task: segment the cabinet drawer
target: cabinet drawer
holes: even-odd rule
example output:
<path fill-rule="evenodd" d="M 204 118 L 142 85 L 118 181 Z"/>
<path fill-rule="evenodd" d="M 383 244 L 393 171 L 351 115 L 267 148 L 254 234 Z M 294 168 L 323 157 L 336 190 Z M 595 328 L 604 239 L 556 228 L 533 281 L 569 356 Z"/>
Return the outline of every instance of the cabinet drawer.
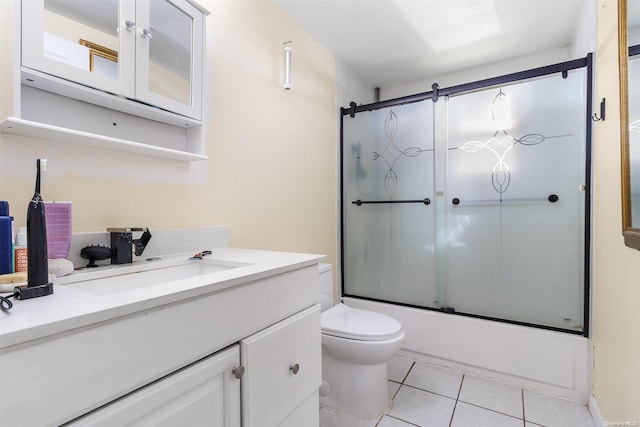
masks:
<path fill-rule="evenodd" d="M 243 424 L 246 427 L 270 427 L 278 424 L 321 386 L 321 350 L 320 305 L 315 305 L 249 337 L 241 341 L 241 361 L 245 371 L 241 384 Z"/>
<path fill-rule="evenodd" d="M 233 369 L 239 362 L 238 346 L 236 345 L 147 386 L 70 423 L 74 427 L 88 426 L 97 427 L 107 427 L 120 425 L 189 426 L 201 426 L 240 427 L 240 383 L 232 374 Z"/>

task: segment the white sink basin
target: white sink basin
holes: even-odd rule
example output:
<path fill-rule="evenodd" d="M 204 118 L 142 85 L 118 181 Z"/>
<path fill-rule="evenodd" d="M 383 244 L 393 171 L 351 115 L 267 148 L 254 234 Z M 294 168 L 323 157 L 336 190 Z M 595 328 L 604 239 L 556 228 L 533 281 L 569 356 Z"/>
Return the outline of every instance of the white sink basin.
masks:
<path fill-rule="evenodd" d="M 106 270 L 94 272 L 80 273 L 75 279 L 64 286 L 95 295 L 106 295 L 140 289 L 178 280 L 188 279 L 245 266 L 251 264 L 220 262 L 213 260 L 190 260 L 176 265 L 175 263 L 162 263 L 142 266 L 140 270 L 133 269 L 126 267 L 120 269 L 116 267 Z"/>

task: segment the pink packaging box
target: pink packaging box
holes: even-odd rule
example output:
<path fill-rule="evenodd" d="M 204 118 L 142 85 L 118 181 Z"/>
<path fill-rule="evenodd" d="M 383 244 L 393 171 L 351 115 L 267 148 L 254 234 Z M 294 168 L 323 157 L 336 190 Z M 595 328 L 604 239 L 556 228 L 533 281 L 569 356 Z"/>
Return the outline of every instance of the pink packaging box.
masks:
<path fill-rule="evenodd" d="M 71 218 L 72 206 L 72 202 L 49 202 L 45 201 L 45 216 L 47 236 L 47 244 L 48 258 L 53 259 L 66 258 L 70 248 L 72 237 L 72 223 Z"/>

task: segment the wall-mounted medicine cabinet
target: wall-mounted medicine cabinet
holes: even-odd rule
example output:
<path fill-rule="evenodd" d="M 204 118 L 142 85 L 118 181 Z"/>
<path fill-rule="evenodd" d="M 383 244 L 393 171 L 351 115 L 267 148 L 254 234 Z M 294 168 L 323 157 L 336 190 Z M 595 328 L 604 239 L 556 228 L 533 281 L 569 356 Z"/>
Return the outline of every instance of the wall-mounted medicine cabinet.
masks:
<path fill-rule="evenodd" d="M 105 0 L 91 3 L 66 0 L 13 0 L 15 33 L 22 36 L 13 44 L 14 54 L 4 58 L 16 58 L 12 88 L 14 104 L 3 114 L 2 131 L 35 137 L 96 146 L 136 153 L 188 161 L 205 159 L 202 124 L 202 103 L 204 68 L 205 20 L 209 12 L 190 0 Z"/>

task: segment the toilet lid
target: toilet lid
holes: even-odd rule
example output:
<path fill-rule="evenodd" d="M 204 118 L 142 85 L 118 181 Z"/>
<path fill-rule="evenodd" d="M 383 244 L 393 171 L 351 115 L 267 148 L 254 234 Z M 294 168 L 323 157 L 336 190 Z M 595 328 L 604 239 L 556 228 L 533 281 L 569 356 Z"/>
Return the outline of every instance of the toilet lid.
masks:
<path fill-rule="evenodd" d="M 368 341 L 381 341 L 391 339 L 397 337 L 401 332 L 401 324 L 394 318 L 378 313 L 349 307 L 343 304 L 339 304 L 321 313 L 321 319 L 322 333 L 329 335 L 350 339 Z"/>

